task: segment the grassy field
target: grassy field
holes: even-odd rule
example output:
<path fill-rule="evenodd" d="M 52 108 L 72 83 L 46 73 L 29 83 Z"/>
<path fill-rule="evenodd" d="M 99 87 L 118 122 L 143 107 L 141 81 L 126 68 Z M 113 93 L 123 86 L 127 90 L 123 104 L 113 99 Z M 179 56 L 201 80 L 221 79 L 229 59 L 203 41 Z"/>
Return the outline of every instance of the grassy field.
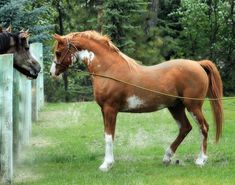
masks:
<path fill-rule="evenodd" d="M 196 185 L 200 184 L 207 185 L 231 185 L 235 183 L 235 101 L 230 100 L 225 102 L 224 108 L 225 112 L 225 120 L 223 136 L 219 144 L 214 144 L 214 129 L 209 104 L 204 105 L 204 112 L 210 125 L 208 153 L 209 160 L 207 164 L 202 168 L 195 166 L 194 161 L 199 152 L 200 138 L 197 126 L 188 115 L 194 128 L 178 149 L 175 158 L 182 161 L 181 165 L 172 164 L 168 166 L 162 165 L 162 158 L 166 149 L 177 135 L 178 131 L 177 125 L 171 117 L 167 109 L 152 113 L 144 114 L 119 114 L 117 123 L 116 138 L 114 147 L 115 165 L 108 173 L 103 173 L 97 169 L 102 162 L 104 154 L 103 124 L 99 107 L 94 102 L 84 103 L 71 103 L 47 104 L 39 116 L 40 120 L 33 125 L 33 131 L 30 146 L 24 149 L 20 156 L 15 173 L 14 184 L 19 185 L 105 185 L 188 185 Z"/>

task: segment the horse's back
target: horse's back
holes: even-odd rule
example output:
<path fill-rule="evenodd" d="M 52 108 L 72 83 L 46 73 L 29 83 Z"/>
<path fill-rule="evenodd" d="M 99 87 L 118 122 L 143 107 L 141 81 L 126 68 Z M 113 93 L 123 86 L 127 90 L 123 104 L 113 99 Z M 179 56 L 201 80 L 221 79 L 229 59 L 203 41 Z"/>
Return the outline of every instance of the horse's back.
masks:
<path fill-rule="evenodd" d="M 166 83 L 167 85 L 167 81 L 172 81 L 174 84 L 180 96 L 191 97 L 202 98 L 206 96 L 209 83 L 209 80 L 206 72 L 200 64 L 200 63 L 196 61 L 180 59 L 178 59 L 174 60 L 168 61 L 156 66 L 157 71 L 161 71 L 162 75 L 167 77 L 164 77 Z M 158 69 L 162 68 L 162 70 Z"/>
<path fill-rule="evenodd" d="M 156 65 L 147 67 L 143 66 L 141 71 L 139 74 L 146 76 L 150 78 L 150 77 L 156 80 L 156 82 L 160 83 L 164 83 L 164 85 L 170 84 L 173 83 L 176 85 L 182 85 L 186 83 L 187 85 L 192 84 L 190 85 L 195 85 L 199 82 L 205 85 L 206 87 L 208 84 L 208 78 L 206 72 L 200 64 L 199 62 L 190 60 L 180 59 L 177 59 L 173 60 L 167 61 Z"/>

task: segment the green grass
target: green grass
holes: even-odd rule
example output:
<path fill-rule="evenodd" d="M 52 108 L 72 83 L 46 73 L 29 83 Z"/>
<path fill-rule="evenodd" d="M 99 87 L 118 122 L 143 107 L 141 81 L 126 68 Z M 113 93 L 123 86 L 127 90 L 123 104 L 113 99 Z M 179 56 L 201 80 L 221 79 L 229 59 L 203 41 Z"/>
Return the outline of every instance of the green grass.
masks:
<path fill-rule="evenodd" d="M 194 161 L 199 152 L 200 138 L 197 126 L 189 116 L 193 129 L 178 149 L 174 159 L 182 160 L 182 165 L 173 165 L 166 166 L 162 164 L 162 159 L 165 150 L 175 138 L 178 132 L 178 128 L 168 112 L 167 109 L 152 113 L 144 114 L 119 114 L 117 119 L 116 138 L 114 147 L 115 165 L 108 173 L 103 173 L 97 169 L 102 162 L 104 155 L 103 125 L 101 113 L 99 108 L 94 102 L 84 103 L 71 103 L 47 104 L 44 109 L 39 115 L 40 120 L 33 125 L 33 131 L 30 145 L 23 150 L 16 168 L 14 184 L 19 185 L 94 185 L 159 185 L 181 185 L 185 184 L 190 185 L 204 184 L 209 185 L 235 184 L 235 119 L 234 115 L 235 111 L 235 101 L 230 100 L 225 102 L 224 108 L 225 112 L 225 120 L 223 136 L 219 144 L 214 144 L 214 129 L 209 104 L 204 105 L 204 111 L 210 126 L 208 149 L 208 163 L 202 168 L 195 166 Z"/>

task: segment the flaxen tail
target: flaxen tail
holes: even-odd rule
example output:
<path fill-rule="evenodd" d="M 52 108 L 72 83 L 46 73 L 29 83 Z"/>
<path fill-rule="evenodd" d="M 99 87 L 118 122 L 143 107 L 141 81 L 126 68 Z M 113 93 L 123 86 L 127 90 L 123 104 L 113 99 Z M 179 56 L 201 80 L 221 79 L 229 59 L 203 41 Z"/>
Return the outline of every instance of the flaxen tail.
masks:
<path fill-rule="evenodd" d="M 216 128 L 216 142 L 218 142 L 218 141 L 221 136 L 222 131 L 223 115 L 223 106 L 221 98 L 223 97 L 223 87 L 221 77 L 219 72 L 215 64 L 208 60 L 204 60 L 199 62 L 200 64 L 204 69 L 206 71 L 209 78 L 209 84 L 208 93 L 208 97 L 211 98 L 210 102 L 213 113 L 214 120 Z"/>

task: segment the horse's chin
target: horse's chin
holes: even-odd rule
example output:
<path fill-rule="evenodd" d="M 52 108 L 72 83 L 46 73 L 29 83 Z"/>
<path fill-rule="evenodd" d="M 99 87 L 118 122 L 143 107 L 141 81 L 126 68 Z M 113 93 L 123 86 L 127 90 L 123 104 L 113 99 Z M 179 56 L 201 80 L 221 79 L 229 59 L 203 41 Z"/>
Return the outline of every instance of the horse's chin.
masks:
<path fill-rule="evenodd" d="M 27 76 L 26 75 L 27 79 L 32 80 L 36 79 L 37 77 L 38 76 L 33 77 Z"/>
<path fill-rule="evenodd" d="M 38 75 L 39 74 L 37 74 L 31 70 L 28 70 L 19 66 L 14 65 L 14 68 L 18 71 L 24 75 L 30 80 L 36 79 Z"/>

